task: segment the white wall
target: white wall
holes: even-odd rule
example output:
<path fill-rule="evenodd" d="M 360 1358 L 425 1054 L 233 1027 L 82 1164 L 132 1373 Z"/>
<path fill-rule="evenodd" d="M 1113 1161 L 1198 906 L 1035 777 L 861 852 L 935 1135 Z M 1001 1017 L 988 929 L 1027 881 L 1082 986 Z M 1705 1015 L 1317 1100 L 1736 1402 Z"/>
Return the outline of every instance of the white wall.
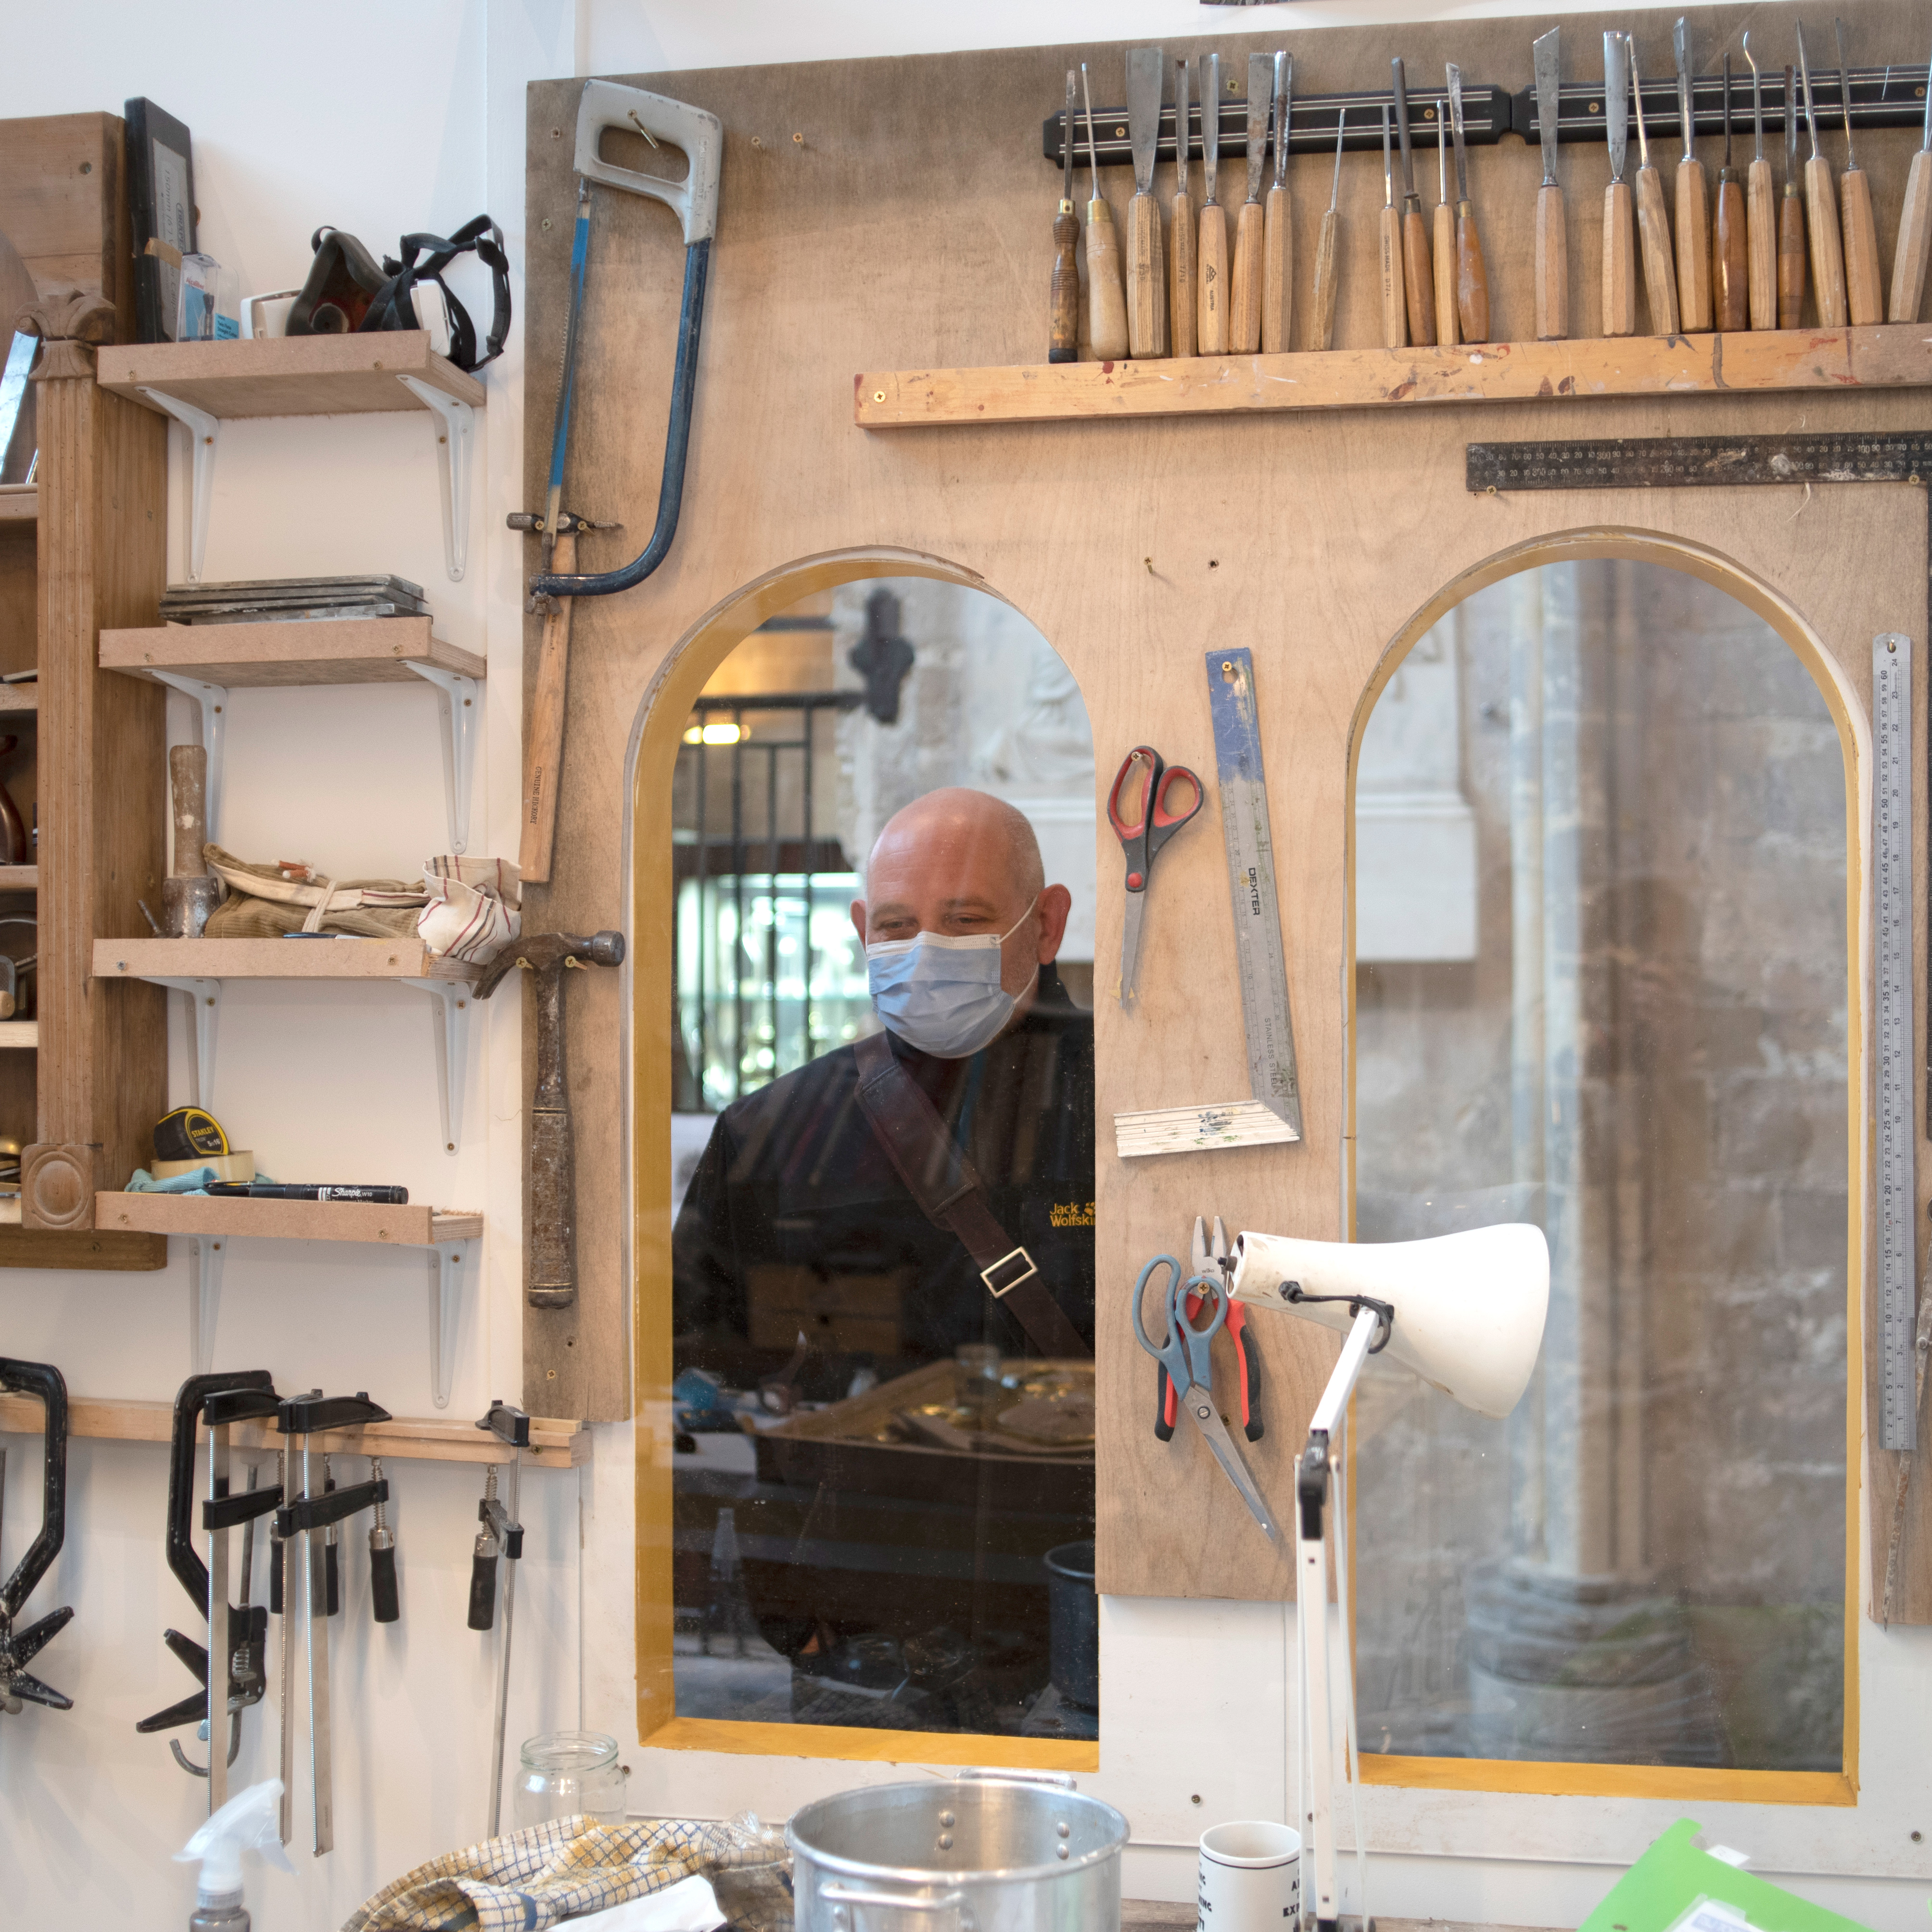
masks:
<path fill-rule="evenodd" d="M 453 225 L 488 206 L 521 262 L 524 88 L 533 78 L 1090 38 L 1095 41 L 1521 11 L 1520 0 L 1442 6 L 1306 4 L 1210 15 L 1188 0 L 959 8 L 862 0 L 814 7 L 752 0 L 727 8 L 550 0 L 343 0 L 320 12 L 97 0 L 85 8 L 9 9 L 0 116 L 109 109 L 146 93 L 192 128 L 204 246 L 256 290 L 299 281 L 313 227 L 330 221 L 380 246 L 404 230 Z M 0 1719 L 0 1852 L 10 1875 L 9 1924 L 178 1927 L 189 1911 L 191 1876 L 166 1861 L 197 1822 L 202 1792 L 133 1721 L 185 1692 L 160 1632 L 195 1622 L 160 1557 L 165 1459 L 158 1448 L 82 1444 L 73 1455 L 70 1542 L 29 1611 L 67 1601 L 78 1613 L 41 1662 L 76 1708 Z M 1388 1792 L 1366 1794 L 1374 1906 L 1394 1914 L 1551 1925 L 1577 1922 L 1652 1835 L 1685 1811 L 1809 1894 L 1880 1928 L 1919 1924 L 1928 1887 L 1924 1739 L 1932 1730 L 1932 1631 L 1882 1632 L 1862 1628 L 1862 1799 L 1856 1810 L 1820 1811 Z M 272 1172 L 405 1181 L 418 1196 L 489 1210 L 482 1288 L 465 1311 L 452 1414 L 478 1415 L 518 1375 L 518 1016 L 510 1000 L 481 1011 L 461 1153 L 439 1154 L 428 1023 L 418 994 L 235 986 L 226 998 L 216 1109 Z M 430 587 L 446 636 L 488 656 L 493 673 L 471 850 L 514 852 L 521 549 L 502 527 L 521 487 L 520 348 L 515 340 L 489 376 L 467 578 L 446 579 L 427 418 L 236 424 L 224 432 L 206 574 L 394 569 Z M 397 1464 L 405 1622 L 377 1632 L 352 1610 L 337 1635 L 339 1850 L 318 1864 L 296 1843 L 298 1876 L 251 1879 L 259 1925 L 322 1931 L 390 1876 L 482 1830 L 494 1649 L 462 1625 L 476 1472 Z M 1182 1898 L 1192 1891 L 1191 1843 L 1204 1822 L 1283 1806 L 1282 1616 L 1270 1606 L 1109 1600 L 1103 1608 L 1104 1770 L 1084 1784 L 1126 1808 L 1135 1828 L 1130 1891 Z M 782 1815 L 802 1798 L 892 1769 L 641 1750 L 632 1727 L 631 1430 L 611 1426 L 584 1475 L 530 1476 L 510 1738 L 582 1719 L 623 1742 L 634 1810 Z M 405 872 L 444 844 L 430 693 L 386 688 L 242 694 L 235 704 L 224 839 L 247 855 Z M 399 1414 L 429 1412 L 427 1266 L 393 1253 L 242 1243 L 230 1259 L 218 1365 L 268 1366 L 284 1387 L 367 1388 Z M 185 1262 L 160 1275 L 0 1274 L 0 1351 L 59 1363 L 76 1394 L 167 1397 L 189 1368 Z M 37 1498 L 37 1471 L 13 1441 L 4 1558 L 16 1561 Z M 273 1736 L 256 1712 L 238 1777 L 272 1766 Z M 186 1037 L 177 1018 L 173 1090 L 187 1094 Z"/>

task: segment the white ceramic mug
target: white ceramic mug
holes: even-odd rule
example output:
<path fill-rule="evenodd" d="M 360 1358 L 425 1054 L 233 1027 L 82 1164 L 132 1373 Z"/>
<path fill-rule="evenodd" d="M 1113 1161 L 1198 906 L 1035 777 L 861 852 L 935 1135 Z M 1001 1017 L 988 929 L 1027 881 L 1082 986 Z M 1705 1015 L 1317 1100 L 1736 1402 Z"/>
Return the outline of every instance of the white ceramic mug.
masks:
<path fill-rule="evenodd" d="M 1200 1839 L 1198 1932 L 1278 1932 L 1298 1926 L 1300 1901 L 1299 1863 L 1300 1840 L 1298 1832 L 1282 1824 L 1266 1821 L 1238 1821 L 1218 1825 L 1204 1832 Z"/>

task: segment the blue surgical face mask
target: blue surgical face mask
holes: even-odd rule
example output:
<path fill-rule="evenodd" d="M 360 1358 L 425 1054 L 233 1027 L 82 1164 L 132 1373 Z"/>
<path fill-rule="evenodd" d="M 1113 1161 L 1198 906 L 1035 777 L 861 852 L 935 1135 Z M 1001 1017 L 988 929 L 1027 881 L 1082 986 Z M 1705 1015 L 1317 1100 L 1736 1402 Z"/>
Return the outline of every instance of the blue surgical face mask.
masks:
<path fill-rule="evenodd" d="M 968 1058 L 988 1044 L 1009 1022 L 1018 998 L 1003 989 L 1001 946 L 1034 910 L 1031 905 L 1006 934 L 949 936 L 922 931 L 910 940 L 874 943 L 866 946 L 870 995 L 882 1022 L 915 1048 L 938 1058 Z"/>

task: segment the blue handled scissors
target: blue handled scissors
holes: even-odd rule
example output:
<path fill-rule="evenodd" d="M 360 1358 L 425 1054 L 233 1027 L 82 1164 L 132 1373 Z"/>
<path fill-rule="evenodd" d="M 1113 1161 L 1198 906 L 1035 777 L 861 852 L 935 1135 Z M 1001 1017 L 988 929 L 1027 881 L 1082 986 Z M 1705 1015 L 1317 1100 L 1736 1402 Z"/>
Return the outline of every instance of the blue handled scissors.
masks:
<path fill-rule="evenodd" d="M 1215 1458 L 1271 1543 L 1282 1542 L 1277 1528 L 1216 1405 L 1212 1390 L 1210 1350 L 1214 1337 L 1226 1324 L 1230 1304 L 1226 1283 L 1216 1274 L 1204 1274 L 1186 1279 L 1176 1258 L 1163 1253 L 1150 1259 L 1141 1270 L 1134 1292 L 1132 1316 L 1136 1339 L 1142 1349 L 1162 1363 L 1177 1396 L 1178 1407 L 1192 1418 Z M 1152 1340 L 1144 1320 L 1144 1300 L 1150 1282 L 1162 1267 L 1169 1271 L 1164 1298 L 1165 1326 L 1160 1341 Z M 1196 1315 L 1212 1308 L 1205 1326 L 1197 1328 L 1186 1312 L 1190 1294 L 1196 1298 Z"/>

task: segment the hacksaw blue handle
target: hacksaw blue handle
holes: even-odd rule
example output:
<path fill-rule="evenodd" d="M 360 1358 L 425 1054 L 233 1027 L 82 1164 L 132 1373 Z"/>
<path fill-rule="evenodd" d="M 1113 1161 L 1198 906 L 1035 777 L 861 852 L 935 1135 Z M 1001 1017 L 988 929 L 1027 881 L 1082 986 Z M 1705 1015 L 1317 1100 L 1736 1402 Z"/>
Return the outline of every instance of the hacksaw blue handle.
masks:
<path fill-rule="evenodd" d="M 554 434 L 552 458 L 549 481 L 550 530 L 554 530 L 556 512 L 562 488 L 574 383 L 574 340 L 566 344 L 566 368 Z M 581 321 L 590 227 L 590 197 L 580 194 L 572 242 L 572 279 L 568 326 L 573 338 Z"/>

